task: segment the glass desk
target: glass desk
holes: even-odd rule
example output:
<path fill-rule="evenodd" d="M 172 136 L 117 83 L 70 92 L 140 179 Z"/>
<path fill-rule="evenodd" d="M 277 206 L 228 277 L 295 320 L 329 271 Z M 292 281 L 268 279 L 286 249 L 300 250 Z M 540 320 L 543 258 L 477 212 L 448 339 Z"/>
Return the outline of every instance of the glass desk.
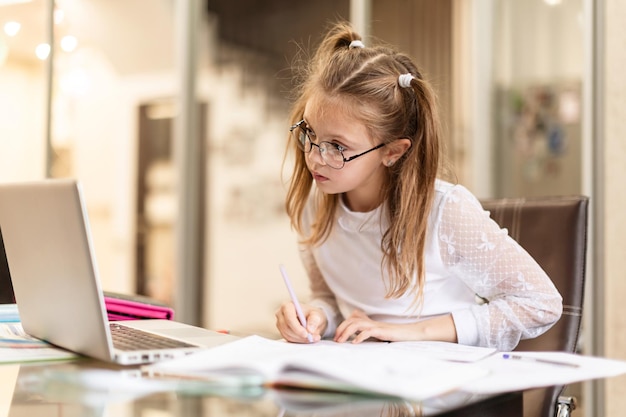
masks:
<path fill-rule="evenodd" d="M 216 387 L 202 382 L 179 380 L 158 380 L 141 377 L 138 368 L 114 366 L 88 359 L 60 362 L 0 365 L 0 417 L 37 417 L 41 416 L 72 417 L 165 417 L 173 416 L 202 417 L 238 416 L 243 417 L 321 417 L 373 416 L 380 417 L 428 416 L 521 416 L 523 412 L 522 393 L 507 394 L 489 398 L 454 393 L 421 403 L 413 403 L 397 399 L 308 391 L 254 388 Z"/>

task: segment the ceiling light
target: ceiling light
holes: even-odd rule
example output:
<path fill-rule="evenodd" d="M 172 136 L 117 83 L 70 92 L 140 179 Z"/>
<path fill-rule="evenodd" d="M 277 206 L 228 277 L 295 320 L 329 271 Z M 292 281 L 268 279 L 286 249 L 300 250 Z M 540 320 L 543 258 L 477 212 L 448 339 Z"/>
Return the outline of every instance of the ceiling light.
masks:
<path fill-rule="evenodd" d="M 63 10 L 58 8 L 55 8 L 53 14 L 54 23 L 58 25 L 62 23 L 64 19 L 65 15 Z"/>
<path fill-rule="evenodd" d="M 77 41 L 76 37 L 68 35 L 63 37 L 60 42 L 61 49 L 66 52 L 70 52 L 74 51 L 77 46 L 78 41 Z"/>
<path fill-rule="evenodd" d="M 63 93 L 73 96 L 82 96 L 89 92 L 91 85 L 91 80 L 86 71 L 82 68 L 75 68 L 68 73 L 61 77 L 60 86 Z"/>
<path fill-rule="evenodd" d="M 41 60 L 43 60 L 47 59 L 50 53 L 50 45 L 45 43 L 41 43 L 43 44 L 40 44 L 36 47 L 35 52 L 36 56 Z"/>
<path fill-rule="evenodd" d="M 14 21 L 10 21 L 5 23 L 4 28 L 4 32 L 10 37 L 14 37 L 19 32 L 21 28 L 21 24 L 18 22 Z"/>

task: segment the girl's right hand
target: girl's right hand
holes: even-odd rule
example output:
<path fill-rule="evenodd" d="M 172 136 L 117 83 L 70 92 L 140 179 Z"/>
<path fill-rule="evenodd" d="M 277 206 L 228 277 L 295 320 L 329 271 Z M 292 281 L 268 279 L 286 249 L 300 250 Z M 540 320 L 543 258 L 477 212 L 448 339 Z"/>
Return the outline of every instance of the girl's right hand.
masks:
<path fill-rule="evenodd" d="M 290 301 L 282 304 L 275 314 L 276 318 L 276 326 L 283 338 L 290 342 L 299 343 L 309 343 L 308 334 L 312 336 L 313 342 L 321 341 L 321 335 L 327 324 L 326 316 L 322 310 L 303 303 L 301 306 L 307 321 L 307 328 L 303 327 L 298 318 L 294 304 Z"/>

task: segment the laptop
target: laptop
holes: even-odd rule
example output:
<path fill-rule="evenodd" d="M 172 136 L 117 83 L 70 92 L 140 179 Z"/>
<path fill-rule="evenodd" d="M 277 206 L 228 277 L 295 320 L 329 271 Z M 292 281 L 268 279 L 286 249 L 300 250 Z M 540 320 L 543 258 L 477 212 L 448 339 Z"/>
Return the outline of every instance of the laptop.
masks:
<path fill-rule="evenodd" d="M 83 355 L 123 365 L 145 364 L 186 355 L 197 350 L 222 344 L 238 339 L 237 337 L 171 320 L 131 320 L 109 322 L 95 258 L 87 213 L 80 183 L 71 179 L 50 179 L 24 183 L 0 184 L 0 229 L 22 325 L 26 333 L 60 347 Z M 118 333 L 138 333 L 142 338 L 159 339 L 158 348 L 114 346 L 114 335 Z"/>

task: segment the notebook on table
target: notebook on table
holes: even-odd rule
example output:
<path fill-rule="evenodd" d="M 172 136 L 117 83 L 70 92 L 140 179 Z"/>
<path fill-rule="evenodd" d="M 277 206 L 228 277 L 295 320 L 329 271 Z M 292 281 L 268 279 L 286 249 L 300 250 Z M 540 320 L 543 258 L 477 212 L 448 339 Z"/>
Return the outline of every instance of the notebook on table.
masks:
<path fill-rule="evenodd" d="M 138 295 L 131 295 L 107 291 L 104 291 L 104 299 L 109 321 L 115 321 L 139 319 L 159 319 L 174 320 L 174 310 L 167 305 L 151 298 Z"/>
<path fill-rule="evenodd" d="M 79 354 L 125 365 L 145 363 L 182 356 L 206 347 L 210 347 L 233 341 L 237 337 L 171 320 L 129 320 L 109 322 L 97 267 L 86 208 L 80 185 L 76 180 L 50 179 L 24 183 L 0 184 L 0 227 L 13 286 L 23 328 L 30 335 Z M 126 342 L 119 346 L 113 346 L 118 334 L 137 333 L 142 344 L 156 339 L 156 346 L 131 346 Z"/>

